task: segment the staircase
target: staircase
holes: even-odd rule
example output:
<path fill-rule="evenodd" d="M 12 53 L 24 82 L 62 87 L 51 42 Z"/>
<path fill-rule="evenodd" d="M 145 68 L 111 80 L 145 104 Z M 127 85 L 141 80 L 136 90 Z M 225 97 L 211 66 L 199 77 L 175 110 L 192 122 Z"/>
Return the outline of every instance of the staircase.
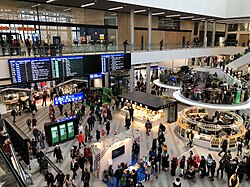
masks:
<path fill-rule="evenodd" d="M 235 69 L 233 70 L 237 70 L 239 67 L 250 64 L 250 53 L 246 53 L 248 54 L 245 54 L 237 59 L 229 63 L 227 66 L 230 66 L 228 67 Z"/>

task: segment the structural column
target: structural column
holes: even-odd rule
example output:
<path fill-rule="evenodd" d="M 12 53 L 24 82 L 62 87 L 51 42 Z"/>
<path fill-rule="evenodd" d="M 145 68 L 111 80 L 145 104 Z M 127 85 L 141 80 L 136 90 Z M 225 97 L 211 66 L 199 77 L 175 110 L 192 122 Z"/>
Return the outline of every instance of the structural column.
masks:
<path fill-rule="evenodd" d="M 216 46 L 215 45 L 215 41 L 216 29 L 216 21 L 214 21 L 213 24 L 212 39 L 212 47 Z"/>
<path fill-rule="evenodd" d="M 134 50 L 134 9 L 131 9 L 130 14 L 130 31 L 131 37 L 130 46 L 131 48 L 130 49 L 132 53 Z"/>
<path fill-rule="evenodd" d="M 131 94 L 134 90 L 134 76 L 135 78 L 134 73 L 134 66 L 131 66 L 130 73 L 130 92 Z"/>
<path fill-rule="evenodd" d="M 151 65 L 149 62 L 146 66 L 146 93 L 150 94 L 150 75 Z"/>
<path fill-rule="evenodd" d="M 149 11 L 148 16 L 148 50 L 151 50 L 152 40 L 152 13 L 153 12 Z"/>
<path fill-rule="evenodd" d="M 225 37 L 224 35 L 225 39 L 226 40 L 228 36 L 228 24 L 225 24 Z"/>
<path fill-rule="evenodd" d="M 203 43 L 203 47 L 207 47 L 207 32 L 208 20 L 206 19 L 204 23 L 204 34 Z"/>

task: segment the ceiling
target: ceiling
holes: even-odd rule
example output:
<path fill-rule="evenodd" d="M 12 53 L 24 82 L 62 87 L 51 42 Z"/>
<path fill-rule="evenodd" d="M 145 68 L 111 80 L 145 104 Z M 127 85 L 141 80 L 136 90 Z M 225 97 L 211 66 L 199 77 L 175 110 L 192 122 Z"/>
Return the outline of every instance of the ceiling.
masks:
<path fill-rule="evenodd" d="M 165 10 L 157 8 L 152 8 L 143 6 L 128 4 L 121 3 L 103 0 L 93 1 L 95 0 L 56 0 L 52 2 L 48 3 L 45 2 L 48 0 L 18 0 L 20 1 L 33 2 L 34 4 L 39 3 L 49 4 L 63 6 L 70 7 L 74 7 L 81 8 L 81 5 L 96 2 L 94 5 L 86 7 L 86 8 L 93 9 L 109 11 L 108 9 L 122 6 L 123 8 L 118 10 L 114 10 L 114 12 L 130 13 L 130 10 L 133 9 L 136 11 L 141 10 L 146 10 L 146 11 L 136 14 L 147 15 L 150 10 L 153 13 L 151 14 L 165 12 L 165 14 L 158 15 L 163 17 L 168 15 L 172 15 L 181 14 L 181 17 L 185 17 L 194 16 L 193 18 L 187 18 L 182 20 L 193 20 L 198 18 L 197 22 L 198 21 L 203 21 L 198 19 L 201 18 L 205 18 L 209 20 L 207 21 L 211 21 L 215 20 L 220 22 L 221 23 L 242 23 L 250 20 L 248 18 L 244 18 L 230 19 L 231 20 L 214 17 L 187 13 L 182 12 L 178 12 L 171 10 Z M 175 17 L 178 18 L 180 17 Z"/>

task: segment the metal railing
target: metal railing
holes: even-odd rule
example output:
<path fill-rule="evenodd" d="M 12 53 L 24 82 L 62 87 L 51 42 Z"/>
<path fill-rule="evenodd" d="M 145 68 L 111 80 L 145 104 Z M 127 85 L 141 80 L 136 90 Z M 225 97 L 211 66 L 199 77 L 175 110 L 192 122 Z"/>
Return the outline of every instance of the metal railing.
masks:
<path fill-rule="evenodd" d="M 195 48 L 218 47 L 230 47 L 235 46 L 234 44 L 228 45 L 223 44 L 225 43 L 208 43 L 205 45 L 201 42 L 197 43 L 192 43 L 188 44 L 180 43 L 166 43 L 161 46 L 160 44 L 143 45 L 119 45 L 107 44 L 109 45 L 101 44 L 78 44 L 57 46 L 53 45 L 43 46 L 1 46 L 0 44 L 0 56 L 7 56 L 11 58 L 18 56 L 23 56 L 27 57 L 32 56 L 42 57 L 51 56 L 57 56 L 77 54 L 96 53 L 110 53 L 108 52 L 117 53 L 125 52 L 150 51 L 156 51 L 176 49 L 186 49 Z"/>

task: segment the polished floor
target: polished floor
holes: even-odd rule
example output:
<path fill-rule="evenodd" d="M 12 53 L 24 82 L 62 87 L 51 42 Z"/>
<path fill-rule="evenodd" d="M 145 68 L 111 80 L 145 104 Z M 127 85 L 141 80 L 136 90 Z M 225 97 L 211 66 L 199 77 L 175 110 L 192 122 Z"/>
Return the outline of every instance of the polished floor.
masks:
<path fill-rule="evenodd" d="M 168 146 L 170 156 L 174 156 L 180 157 L 183 155 L 187 155 L 190 149 L 186 147 L 186 142 L 177 135 L 176 123 L 170 124 L 166 124 L 166 142 Z M 185 180 L 181 178 L 182 186 L 185 187 L 208 187 L 227 186 L 227 178 L 225 174 L 224 179 L 215 179 L 214 181 L 210 181 L 209 178 L 200 179 L 197 174 L 195 180 Z M 144 124 L 134 122 L 131 127 L 134 129 L 139 127 L 142 132 L 141 149 L 141 157 L 144 155 L 148 155 L 148 151 L 150 148 L 152 143 L 152 139 L 157 136 L 157 128 L 153 129 L 149 137 L 145 133 Z M 151 180 L 143 183 L 145 187 L 171 187 L 174 179 L 170 174 L 170 172 L 161 171 L 157 180 L 153 175 L 151 178 Z M 70 170 L 70 161 L 69 151 L 73 145 L 78 145 L 76 139 L 60 145 L 63 151 L 63 155 L 64 159 L 62 163 L 54 163 L 66 174 L 69 173 L 72 175 L 72 173 Z M 43 175 L 39 173 L 39 167 L 35 158 L 31 162 L 31 170 L 26 169 L 32 176 L 34 184 L 29 186 L 39 187 L 46 186 Z M 119 111 L 114 111 L 113 115 L 113 119 L 111 123 L 111 134 L 117 129 L 119 133 L 125 130 L 124 125 L 124 119 L 121 115 Z M 48 111 L 48 107 L 42 107 L 38 106 L 38 112 L 36 115 L 38 122 L 38 129 L 43 130 L 44 123 L 49 121 Z M 28 113 L 17 117 L 17 121 L 16 124 L 32 139 L 32 132 L 28 128 L 25 122 L 27 118 L 32 116 Z M 217 152 L 195 146 L 192 149 L 195 155 L 196 154 L 207 156 L 210 152 L 217 162 L 220 159 Z M 90 185 L 92 187 L 105 187 L 105 184 L 92 175 Z M 45 152 L 48 157 L 54 162 L 56 161 L 52 154 L 53 147 L 46 147 Z M 80 169 L 74 183 L 78 187 L 84 186 L 80 180 L 81 176 Z M 249 181 L 243 181 L 240 186 L 242 187 L 246 187 L 250 185 Z M 56 108 L 56 114 L 57 118 L 60 118 L 58 108 Z M 85 125 L 87 118 L 85 117 L 81 124 Z M 178 109 L 179 111 L 183 109 L 184 106 L 180 105 Z M 54 174 L 56 173 L 52 168 L 48 169 Z M 99 124 L 95 124 L 95 128 L 100 127 Z M 12 116 L 6 115 L 7 119 Z M 70 107 L 66 105 L 64 109 L 68 108 Z M 236 154 L 233 152 L 233 156 Z M 95 139 L 92 141 L 95 142 Z M 179 173 L 179 170 L 176 171 Z"/>

